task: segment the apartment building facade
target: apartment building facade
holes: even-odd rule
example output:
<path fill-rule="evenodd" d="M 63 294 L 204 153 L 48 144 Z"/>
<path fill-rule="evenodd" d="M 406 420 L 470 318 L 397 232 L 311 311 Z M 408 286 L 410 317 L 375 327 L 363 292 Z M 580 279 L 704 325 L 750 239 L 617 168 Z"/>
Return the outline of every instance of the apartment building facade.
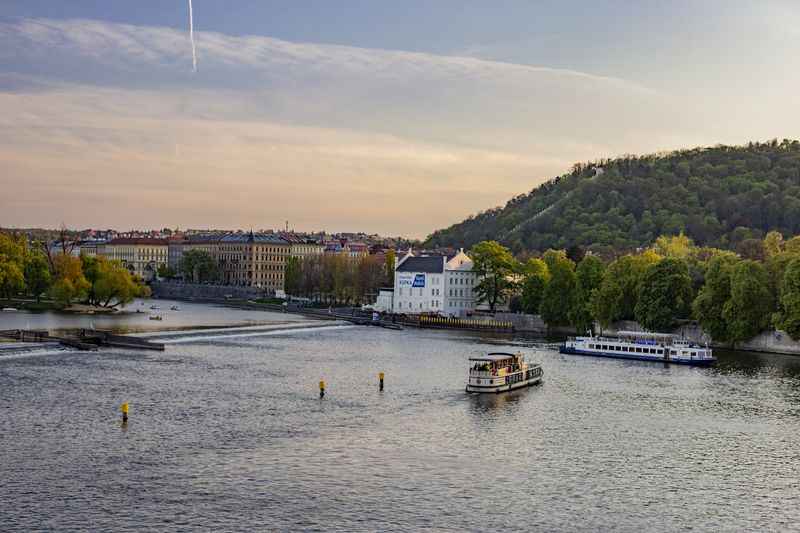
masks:
<path fill-rule="evenodd" d="M 269 294 L 275 294 L 275 292 L 284 288 L 284 274 L 286 262 L 291 253 L 291 246 L 289 242 L 274 234 L 250 232 L 224 235 L 220 240 L 216 249 L 216 257 L 220 267 L 223 283 L 228 285 L 251 286 L 263 289 Z"/>

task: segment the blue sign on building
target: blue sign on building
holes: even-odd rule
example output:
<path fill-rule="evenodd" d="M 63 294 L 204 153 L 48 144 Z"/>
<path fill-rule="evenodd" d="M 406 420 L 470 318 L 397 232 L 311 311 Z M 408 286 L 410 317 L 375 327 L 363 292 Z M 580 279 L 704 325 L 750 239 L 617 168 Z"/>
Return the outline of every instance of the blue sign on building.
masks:
<path fill-rule="evenodd" d="M 416 274 L 413 282 L 412 287 L 417 288 L 417 287 L 422 288 L 426 287 L 425 286 L 425 274 Z"/>

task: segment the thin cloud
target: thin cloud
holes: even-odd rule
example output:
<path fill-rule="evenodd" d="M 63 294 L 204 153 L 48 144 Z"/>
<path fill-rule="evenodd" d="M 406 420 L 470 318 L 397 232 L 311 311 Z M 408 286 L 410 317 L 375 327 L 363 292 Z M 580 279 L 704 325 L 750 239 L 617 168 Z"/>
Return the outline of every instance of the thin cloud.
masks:
<path fill-rule="evenodd" d="M 651 89 L 624 79 L 591 74 L 574 70 L 493 61 L 464 56 L 454 56 L 314 43 L 298 43 L 262 36 L 234 36 L 199 30 L 196 34 L 198 52 L 204 62 L 216 66 L 258 69 L 262 75 L 269 76 L 273 69 L 287 70 L 300 69 L 299 75 L 369 76 L 376 79 L 453 78 L 468 78 L 488 80 L 554 78 L 591 83 L 644 94 L 656 94 Z M 77 56 L 120 69 L 129 69 L 145 65 L 166 67 L 191 66 L 191 52 L 184 32 L 164 27 L 138 26 L 83 19 L 61 20 L 31 19 L 15 23 L 0 24 L 0 41 L 6 57 L 15 56 L 39 57 L 57 55 Z"/>

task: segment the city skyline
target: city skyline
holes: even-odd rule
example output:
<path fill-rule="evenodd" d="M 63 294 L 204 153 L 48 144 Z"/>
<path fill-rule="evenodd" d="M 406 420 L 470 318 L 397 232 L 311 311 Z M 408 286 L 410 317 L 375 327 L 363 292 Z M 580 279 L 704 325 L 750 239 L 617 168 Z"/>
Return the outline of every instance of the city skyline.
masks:
<path fill-rule="evenodd" d="M 666 6 L 625 6 L 616 2 L 580 3 L 512 2 L 499 9 L 474 3 L 405 3 L 403 7 L 316 3 L 238 2 L 230 7 L 194 0 L 198 72 L 192 73 L 186 4 L 147 1 L 129 6 L 80 1 L 54 7 L 48 1 L 6 2 L 0 20 L 0 185 L 9 193 L 0 197 L 0 225 L 20 227 L 215 227 L 280 227 L 287 218 L 300 231 L 348 228 L 418 238 L 508 200 L 569 169 L 572 163 L 617 155 L 796 136 L 800 110 L 788 104 L 800 76 L 800 61 L 789 52 L 799 36 L 800 8 L 788 2 L 676 2 Z"/>

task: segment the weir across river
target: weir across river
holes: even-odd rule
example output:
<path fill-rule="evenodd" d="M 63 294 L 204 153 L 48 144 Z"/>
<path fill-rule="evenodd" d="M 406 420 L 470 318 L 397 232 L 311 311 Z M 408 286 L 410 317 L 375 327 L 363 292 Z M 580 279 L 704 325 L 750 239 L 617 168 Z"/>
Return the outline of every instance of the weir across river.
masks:
<path fill-rule="evenodd" d="M 15 340 L 20 342 L 41 343 L 48 343 L 57 342 L 62 345 L 84 351 L 95 351 L 101 346 L 151 350 L 164 351 L 164 344 L 150 341 L 142 338 L 114 334 L 108 331 L 83 329 L 76 331 L 74 335 L 51 335 L 47 330 L 16 330 L 0 331 L 0 337 Z"/>

